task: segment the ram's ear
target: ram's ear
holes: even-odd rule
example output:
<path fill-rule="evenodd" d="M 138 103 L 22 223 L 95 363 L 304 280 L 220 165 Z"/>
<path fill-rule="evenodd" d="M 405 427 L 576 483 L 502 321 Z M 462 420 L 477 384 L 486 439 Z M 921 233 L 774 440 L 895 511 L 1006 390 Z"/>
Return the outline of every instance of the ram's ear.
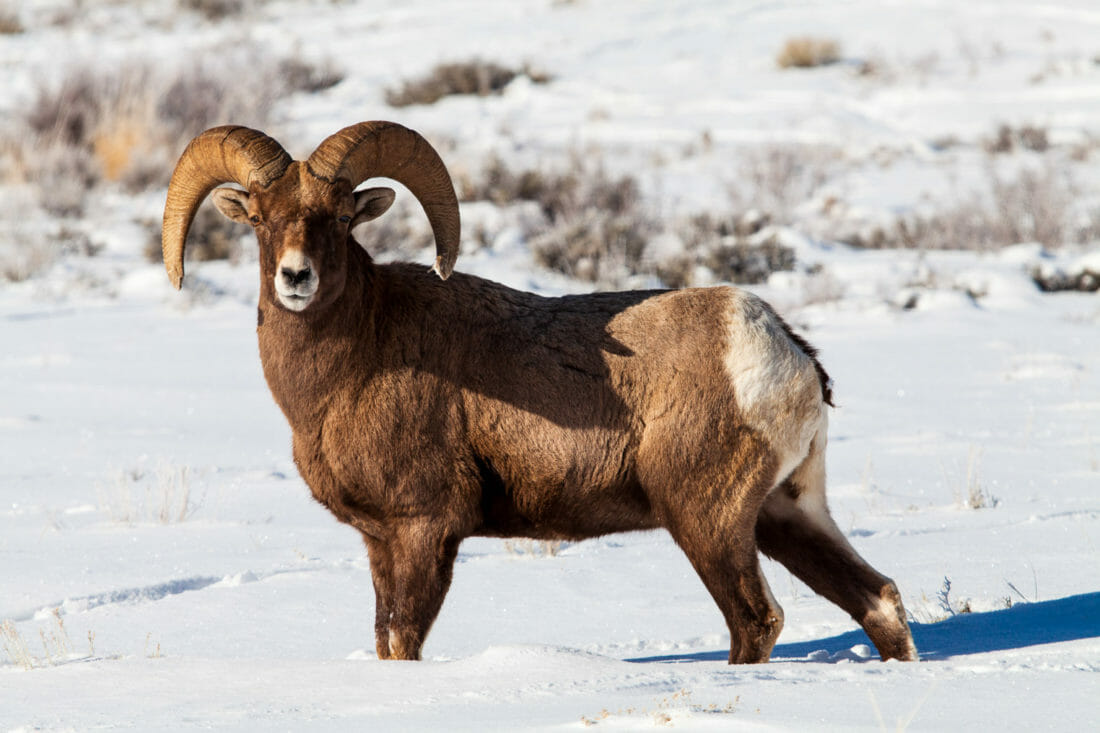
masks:
<path fill-rule="evenodd" d="M 212 200 L 219 211 L 228 218 L 234 221 L 250 225 L 248 210 L 249 193 L 241 190 L 227 187 L 216 188 L 212 193 Z"/>
<path fill-rule="evenodd" d="M 393 189 L 386 187 L 376 187 L 354 192 L 355 212 L 349 225 L 350 229 L 370 221 L 382 215 L 388 210 L 395 200 L 395 193 Z"/>

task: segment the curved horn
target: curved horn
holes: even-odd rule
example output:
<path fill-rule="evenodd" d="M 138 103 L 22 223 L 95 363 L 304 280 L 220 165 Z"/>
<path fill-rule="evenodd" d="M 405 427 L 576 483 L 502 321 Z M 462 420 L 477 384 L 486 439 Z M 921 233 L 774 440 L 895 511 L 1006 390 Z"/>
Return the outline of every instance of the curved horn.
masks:
<path fill-rule="evenodd" d="M 183 256 L 186 237 L 198 206 L 212 189 L 223 183 L 234 182 L 247 189 L 254 183 L 265 187 L 284 173 L 292 160 L 280 144 L 262 132 L 239 126 L 223 126 L 209 129 L 195 137 L 184 151 L 173 172 L 165 205 L 162 234 L 162 253 L 169 279 L 177 290 L 181 287 L 184 271 Z"/>
<path fill-rule="evenodd" d="M 436 241 L 437 257 L 433 268 L 443 280 L 451 274 L 458 255 L 460 224 L 457 196 L 446 168 L 436 151 L 420 134 L 393 122 L 373 121 L 351 125 L 326 138 L 311 155 L 305 164 L 312 175 L 328 181 L 344 178 L 350 181 L 353 189 L 371 176 L 391 178 L 406 186 L 420 202 L 431 224 Z"/>

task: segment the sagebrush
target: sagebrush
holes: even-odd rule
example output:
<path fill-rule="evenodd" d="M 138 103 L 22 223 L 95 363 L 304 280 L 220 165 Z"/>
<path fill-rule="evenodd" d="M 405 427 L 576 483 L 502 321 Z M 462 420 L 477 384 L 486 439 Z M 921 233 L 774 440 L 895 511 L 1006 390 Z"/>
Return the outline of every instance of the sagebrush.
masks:
<path fill-rule="evenodd" d="M 39 188 L 41 203 L 49 212 L 64 216 L 80 215 L 87 193 L 100 183 L 115 182 L 134 192 L 162 185 L 187 141 L 206 128 L 229 122 L 251 126 L 267 126 L 272 104 L 296 91 L 316 91 L 338 82 L 343 76 L 329 64 L 314 64 L 293 56 L 280 58 L 245 50 L 232 63 L 201 61 L 169 70 L 155 59 L 136 59 L 113 68 L 78 64 L 53 81 L 40 81 L 34 98 L 22 115 L 21 125 L 10 126 L 0 142 L 0 153 L 6 161 L 4 176 L 10 181 L 31 183 Z M 235 69 L 242 65 L 250 67 L 248 85 L 243 85 Z"/>
<path fill-rule="evenodd" d="M 432 104 L 447 96 L 462 95 L 486 96 L 499 93 L 518 76 L 526 76 L 536 83 L 544 83 L 550 80 L 548 75 L 534 70 L 528 66 L 511 67 L 495 62 L 476 58 L 468 60 L 439 63 L 423 75 L 406 81 L 400 85 L 386 90 L 384 99 L 389 106 L 400 107 L 422 104 Z"/>

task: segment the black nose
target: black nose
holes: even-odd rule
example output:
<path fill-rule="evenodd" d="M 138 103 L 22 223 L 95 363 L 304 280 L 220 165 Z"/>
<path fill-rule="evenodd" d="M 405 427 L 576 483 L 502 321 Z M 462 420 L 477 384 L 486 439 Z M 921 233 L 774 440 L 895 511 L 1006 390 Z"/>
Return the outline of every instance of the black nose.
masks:
<path fill-rule="evenodd" d="M 309 280 L 312 274 L 311 269 L 307 267 L 299 271 L 286 267 L 281 267 L 280 274 L 289 285 L 297 286 L 302 284 Z"/>

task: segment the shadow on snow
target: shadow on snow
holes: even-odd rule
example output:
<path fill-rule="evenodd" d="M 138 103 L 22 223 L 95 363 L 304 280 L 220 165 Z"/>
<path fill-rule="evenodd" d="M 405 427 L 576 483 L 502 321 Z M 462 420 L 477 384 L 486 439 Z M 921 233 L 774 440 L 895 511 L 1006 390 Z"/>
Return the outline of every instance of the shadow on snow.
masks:
<path fill-rule="evenodd" d="M 910 625 L 921 660 L 941 660 L 953 657 L 1023 648 L 1036 645 L 1100 637 L 1100 591 L 1048 601 L 1018 604 L 1008 609 L 982 613 L 958 614 L 941 622 L 928 624 L 914 623 Z M 850 649 L 857 644 L 872 644 L 864 632 L 861 629 L 822 639 L 775 645 L 772 660 L 805 660 L 813 651 L 826 650 L 830 655 Z M 727 661 L 728 651 L 719 651 L 634 658 L 626 661 L 642 662 Z"/>

